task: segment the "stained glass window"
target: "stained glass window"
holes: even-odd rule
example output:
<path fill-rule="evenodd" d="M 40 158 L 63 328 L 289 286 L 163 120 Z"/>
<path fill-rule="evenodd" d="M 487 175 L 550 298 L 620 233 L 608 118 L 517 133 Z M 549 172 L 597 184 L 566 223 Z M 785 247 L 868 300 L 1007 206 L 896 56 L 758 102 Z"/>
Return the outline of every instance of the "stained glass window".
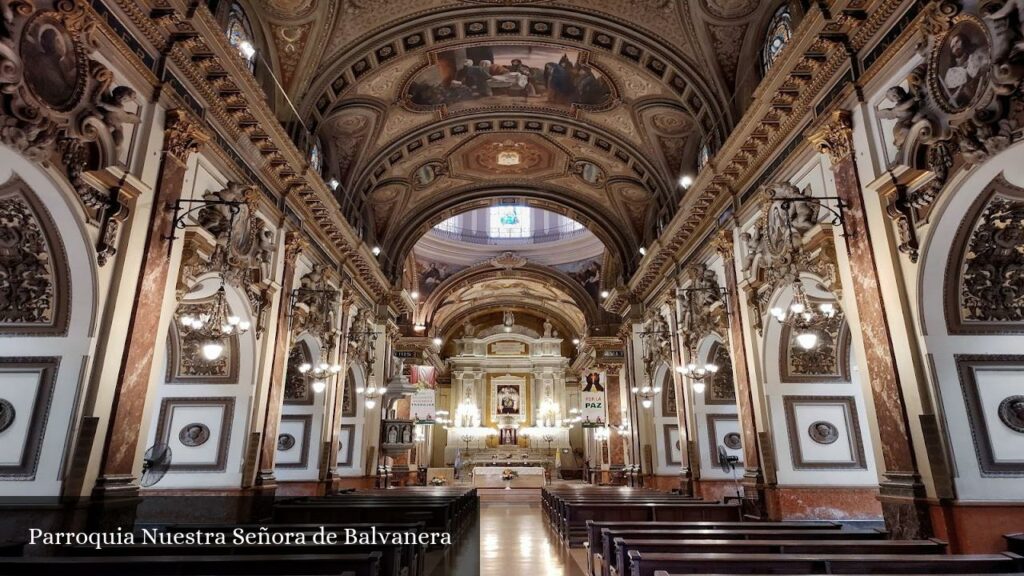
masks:
<path fill-rule="evenodd" d="M 790 40 L 792 36 L 792 15 L 788 4 L 783 4 L 776 12 L 769 26 L 762 54 L 762 71 L 767 72 L 773 64 L 783 49 Z"/>
<path fill-rule="evenodd" d="M 320 143 L 316 141 L 310 151 L 309 162 L 311 169 L 317 173 L 320 173 L 322 168 L 322 156 Z"/>
<path fill-rule="evenodd" d="M 710 158 L 710 148 L 708 144 L 704 144 L 700 149 L 698 154 L 697 163 L 697 170 L 700 171 L 708 162 Z"/>
<path fill-rule="evenodd" d="M 247 17 L 242 7 L 237 3 L 232 5 L 231 9 L 228 16 L 226 32 L 229 43 L 238 50 L 248 62 L 250 70 L 254 70 L 255 61 L 254 57 L 246 56 L 243 46 L 254 47 L 254 41 L 251 26 Z"/>
<path fill-rule="evenodd" d="M 531 225 L 530 210 L 513 205 L 489 208 L 489 235 L 493 238 L 521 238 L 530 237 L 532 233 Z"/>

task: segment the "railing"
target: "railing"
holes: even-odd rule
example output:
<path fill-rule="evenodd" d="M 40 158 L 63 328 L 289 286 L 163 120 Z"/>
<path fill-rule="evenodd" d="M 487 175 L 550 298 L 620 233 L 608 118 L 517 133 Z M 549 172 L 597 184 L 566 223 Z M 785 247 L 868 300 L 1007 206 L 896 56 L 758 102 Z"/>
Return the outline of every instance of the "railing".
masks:
<path fill-rule="evenodd" d="M 524 244 L 535 244 L 558 241 L 578 237 L 589 232 L 586 228 L 574 223 L 568 223 L 557 227 L 541 230 L 535 230 L 524 228 L 502 228 L 494 233 L 487 231 L 465 229 L 456 227 L 434 228 L 429 232 L 434 237 L 444 239 L 482 245 Z"/>

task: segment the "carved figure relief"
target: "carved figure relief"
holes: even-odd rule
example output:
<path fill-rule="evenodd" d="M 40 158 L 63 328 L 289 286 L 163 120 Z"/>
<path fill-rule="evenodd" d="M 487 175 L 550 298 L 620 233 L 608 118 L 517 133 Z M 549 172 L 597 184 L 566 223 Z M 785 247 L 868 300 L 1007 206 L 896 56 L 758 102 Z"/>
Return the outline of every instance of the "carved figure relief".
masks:
<path fill-rule="evenodd" d="M 16 414 L 16 409 L 10 401 L 0 398 L 0 435 L 12 426 L 15 420 Z"/>
<path fill-rule="evenodd" d="M 813 441 L 819 444 L 826 445 L 831 444 L 837 441 L 839 436 L 839 432 L 836 426 L 830 422 L 822 421 L 816 421 L 811 424 L 808 429 L 808 434 Z"/>
<path fill-rule="evenodd" d="M 1016 432 L 1024 434 L 1024 396 L 1020 395 L 1017 395 L 1008 397 L 1001 401 L 998 407 L 998 414 L 1000 419 L 1007 427 Z M 2 422 L 0 422 L 0 430 L 2 430 Z"/>
<path fill-rule="evenodd" d="M 211 434 L 210 430 L 205 424 L 199 423 L 193 423 L 187 425 L 180 430 L 178 437 L 180 443 L 187 447 L 199 447 L 206 443 L 210 438 Z"/>
<path fill-rule="evenodd" d="M 293 448 L 296 444 L 296 440 L 294 436 L 290 434 L 285 433 L 278 436 L 277 450 L 282 451 L 287 451 Z"/>
<path fill-rule="evenodd" d="M 734 450 L 739 450 L 742 446 L 740 434 L 735 432 L 731 432 L 726 434 L 723 438 L 723 443 L 725 447 Z"/>
<path fill-rule="evenodd" d="M 67 285 L 68 271 L 62 243 L 48 212 L 23 181 L 15 177 L 0 188 L 0 333 L 31 334 L 61 334 L 66 330 L 69 312 L 67 308 L 69 286 Z"/>

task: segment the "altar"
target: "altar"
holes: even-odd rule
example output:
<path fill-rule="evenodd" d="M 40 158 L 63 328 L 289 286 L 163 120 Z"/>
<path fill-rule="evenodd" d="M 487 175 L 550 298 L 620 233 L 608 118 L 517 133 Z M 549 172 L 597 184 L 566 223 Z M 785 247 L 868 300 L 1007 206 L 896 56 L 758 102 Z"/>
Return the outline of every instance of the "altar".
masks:
<path fill-rule="evenodd" d="M 473 486 L 477 488 L 504 488 L 507 484 L 502 479 L 502 474 L 506 469 L 510 469 L 518 473 L 518 477 L 510 481 L 508 485 L 514 488 L 541 488 L 545 486 L 545 469 L 541 467 L 513 467 L 481 466 L 473 468 Z"/>

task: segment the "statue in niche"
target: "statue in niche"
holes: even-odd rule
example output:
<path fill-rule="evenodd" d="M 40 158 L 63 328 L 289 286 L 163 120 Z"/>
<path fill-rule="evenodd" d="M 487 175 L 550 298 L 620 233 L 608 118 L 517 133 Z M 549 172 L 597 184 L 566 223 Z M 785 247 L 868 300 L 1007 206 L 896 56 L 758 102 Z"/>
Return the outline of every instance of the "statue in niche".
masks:
<path fill-rule="evenodd" d="M 552 334 L 553 326 L 549 319 L 546 319 L 543 325 L 544 334 L 544 338 L 553 338 Z"/>
<path fill-rule="evenodd" d="M 475 336 L 476 332 L 476 326 L 468 319 L 463 322 L 463 338 L 471 338 Z"/>
<path fill-rule="evenodd" d="M 393 425 L 389 427 L 387 435 L 387 440 L 388 444 L 398 444 L 399 435 L 398 430 L 396 426 Z"/>
<path fill-rule="evenodd" d="M 402 437 L 402 442 L 406 444 L 412 443 L 412 429 L 409 425 L 403 428 Z"/>

